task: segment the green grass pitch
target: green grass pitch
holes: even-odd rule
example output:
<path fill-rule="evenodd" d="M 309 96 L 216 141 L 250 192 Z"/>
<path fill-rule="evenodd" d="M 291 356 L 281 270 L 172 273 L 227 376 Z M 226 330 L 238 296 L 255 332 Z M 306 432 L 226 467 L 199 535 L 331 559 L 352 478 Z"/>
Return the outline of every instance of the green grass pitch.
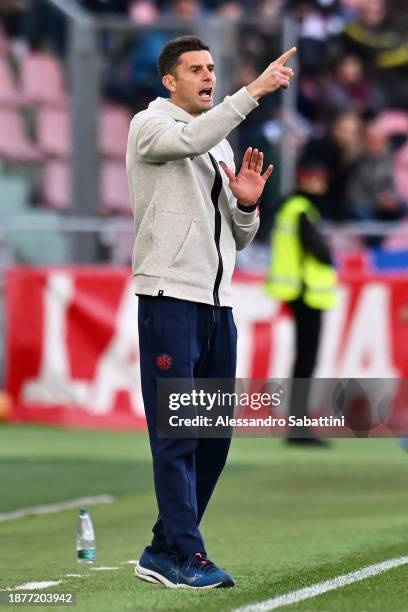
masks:
<path fill-rule="evenodd" d="M 394 440 L 336 440 L 328 451 L 287 448 L 281 440 L 236 438 L 233 442 L 230 458 L 202 525 L 210 558 L 230 571 L 236 578 L 237 586 L 233 589 L 204 592 L 166 589 L 142 583 L 133 577 L 133 567 L 121 562 L 137 558 L 150 537 L 150 530 L 156 513 L 148 443 L 145 434 L 128 432 L 74 431 L 54 428 L 5 425 L 0 427 L 0 512 L 106 493 L 114 495 L 114 503 L 89 507 L 97 537 L 97 566 L 117 566 L 117 570 L 89 572 L 89 566 L 78 565 L 75 556 L 75 541 L 78 510 L 68 510 L 53 514 L 27 517 L 0 523 L 0 588 L 11 587 L 31 581 L 57 580 L 71 572 L 91 575 L 65 579 L 61 585 L 44 591 L 75 591 L 77 600 L 76 610 L 85 612 L 148 611 L 223 611 L 258 602 L 383 561 L 408 554 L 408 456 Z M 402 566 L 366 580 L 284 608 L 288 611 L 408 611 L 408 566 Z"/>

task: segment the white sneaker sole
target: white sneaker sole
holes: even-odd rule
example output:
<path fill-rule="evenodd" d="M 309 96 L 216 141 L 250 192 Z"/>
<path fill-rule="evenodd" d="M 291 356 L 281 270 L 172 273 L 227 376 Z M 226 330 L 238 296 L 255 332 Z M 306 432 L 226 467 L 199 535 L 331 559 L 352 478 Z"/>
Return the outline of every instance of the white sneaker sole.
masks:
<path fill-rule="evenodd" d="M 152 584 L 164 586 L 168 588 L 174 588 L 196 590 L 209 590 L 220 587 L 222 584 L 222 582 L 212 584 L 202 587 L 185 584 L 175 584 L 170 581 L 160 574 L 149 569 L 143 567 L 137 562 L 135 567 L 134 576 L 144 581 Z"/>
<path fill-rule="evenodd" d="M 208 590 L 219 587 L 222 583 L 223 582 L 218 582 L 220 583 L 216 583 L 209 585 L 201 587 L 184 584 L 177 584 L 178 588 L 194 590 Z"/>
<path fill-rule="evenodd" d="M 160 574 L 149 569 L 142 567 L 137 561 L 135 568 L 134 576 L 144 581 L 154 584 L 158 584 L 164 586 L 168 588 L 176 588 L 179 586 L 171 582 Z"/>

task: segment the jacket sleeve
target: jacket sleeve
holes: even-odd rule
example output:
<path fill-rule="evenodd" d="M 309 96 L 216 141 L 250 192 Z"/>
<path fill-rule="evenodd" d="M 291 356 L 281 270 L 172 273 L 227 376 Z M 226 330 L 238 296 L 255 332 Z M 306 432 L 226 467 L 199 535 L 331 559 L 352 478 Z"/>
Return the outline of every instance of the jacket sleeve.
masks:
<path fill-rule="evenodd" d="M 299 230 L 300 234 L 300 239 L 304 250 L 309 252 L 317 259 L 323 263 L 330 265 L 332 265 L 332 260 L 329 248 L 320 232 L 316 228 L 310 221 L 305 213 L 300 214 L 300 226 Z"/>
<path fill-rule="evenodd" d="M 259 220 L 258 211 L 256 210 L 252 212 L 243 212 L 235 205 L 232 211 L 233 227 L 233 233 L 235 240 L 237 250 L 242 250 L 249 245 L 255 236 L 258 230 L 260 221 Z"/>
<path fill-rule="evenodd" d="M 188 125 L 161 114 L 141 113 L 134 121 L 134 135 L 137 153 L 143 161 L 154 163 L 162 163 L 199 155 L 206 153 L 224 139 L 230 131 L 242 122 L 248 113 L 259 105 L 252 97 L 244 86 L 232 96 L 227 96 L 221 104 L 195 118 Z"/>

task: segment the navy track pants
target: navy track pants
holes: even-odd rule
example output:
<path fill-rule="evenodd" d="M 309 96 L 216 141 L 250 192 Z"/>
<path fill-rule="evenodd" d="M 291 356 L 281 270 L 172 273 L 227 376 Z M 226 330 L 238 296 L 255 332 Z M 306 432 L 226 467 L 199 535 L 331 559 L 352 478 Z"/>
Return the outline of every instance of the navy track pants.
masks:
<path fill-rule="evenodd" d="M 235 378 L 237 333 L 231 308 L 214 306 L 166 297 L 139 296 L 139 332 L 141 383 L 153 461 L 154 482 L 159 512 L 157 521 L 153 528 L 152 552 L 165 552 L 184 558 L 206 549 L 198 527 L 225 463 L 230 445 L 230 438 L 173 439 L 157 437 L 157 379 L 161 377 L 190 379 L 205 378 Z"/>

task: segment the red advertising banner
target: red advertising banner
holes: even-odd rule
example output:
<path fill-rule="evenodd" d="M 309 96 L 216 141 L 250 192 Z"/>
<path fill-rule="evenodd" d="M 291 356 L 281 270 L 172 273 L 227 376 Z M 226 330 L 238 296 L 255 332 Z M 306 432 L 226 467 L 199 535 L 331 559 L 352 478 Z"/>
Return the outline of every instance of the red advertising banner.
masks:
<path fill-rule="evenodd" d="M 145 422 L 140 383 L 137 320 L 137 299 L 134 294 L 133 279 L 127 269 L 99 268 L 68 268 L 53 269 L 15 268 L 8 270 L 6 282 L 6 378 L 6 388 L 12 399 L 12 419 L 16 421 L 35 421 L 79 427 L 142 428 Z M 402 274 L 366 274 L 350 271 L 342 276 L 339 305 L 334 311 L 326 312 L 316 376 L 322 378 L 357 378 L 390 379 L 408 378 L 408 278 Z M 238 329 L 238 378 L 282 378 L 290 376 L 293 340 L 293 326 L 288 310 L 265 295 L 259 278 L 237 275 L 233 283 L 234 301 L 234 315 Z M 403 384 L 400 391 L 394 389 L 394 409 L 405 414 L 406 389 Z"/>

